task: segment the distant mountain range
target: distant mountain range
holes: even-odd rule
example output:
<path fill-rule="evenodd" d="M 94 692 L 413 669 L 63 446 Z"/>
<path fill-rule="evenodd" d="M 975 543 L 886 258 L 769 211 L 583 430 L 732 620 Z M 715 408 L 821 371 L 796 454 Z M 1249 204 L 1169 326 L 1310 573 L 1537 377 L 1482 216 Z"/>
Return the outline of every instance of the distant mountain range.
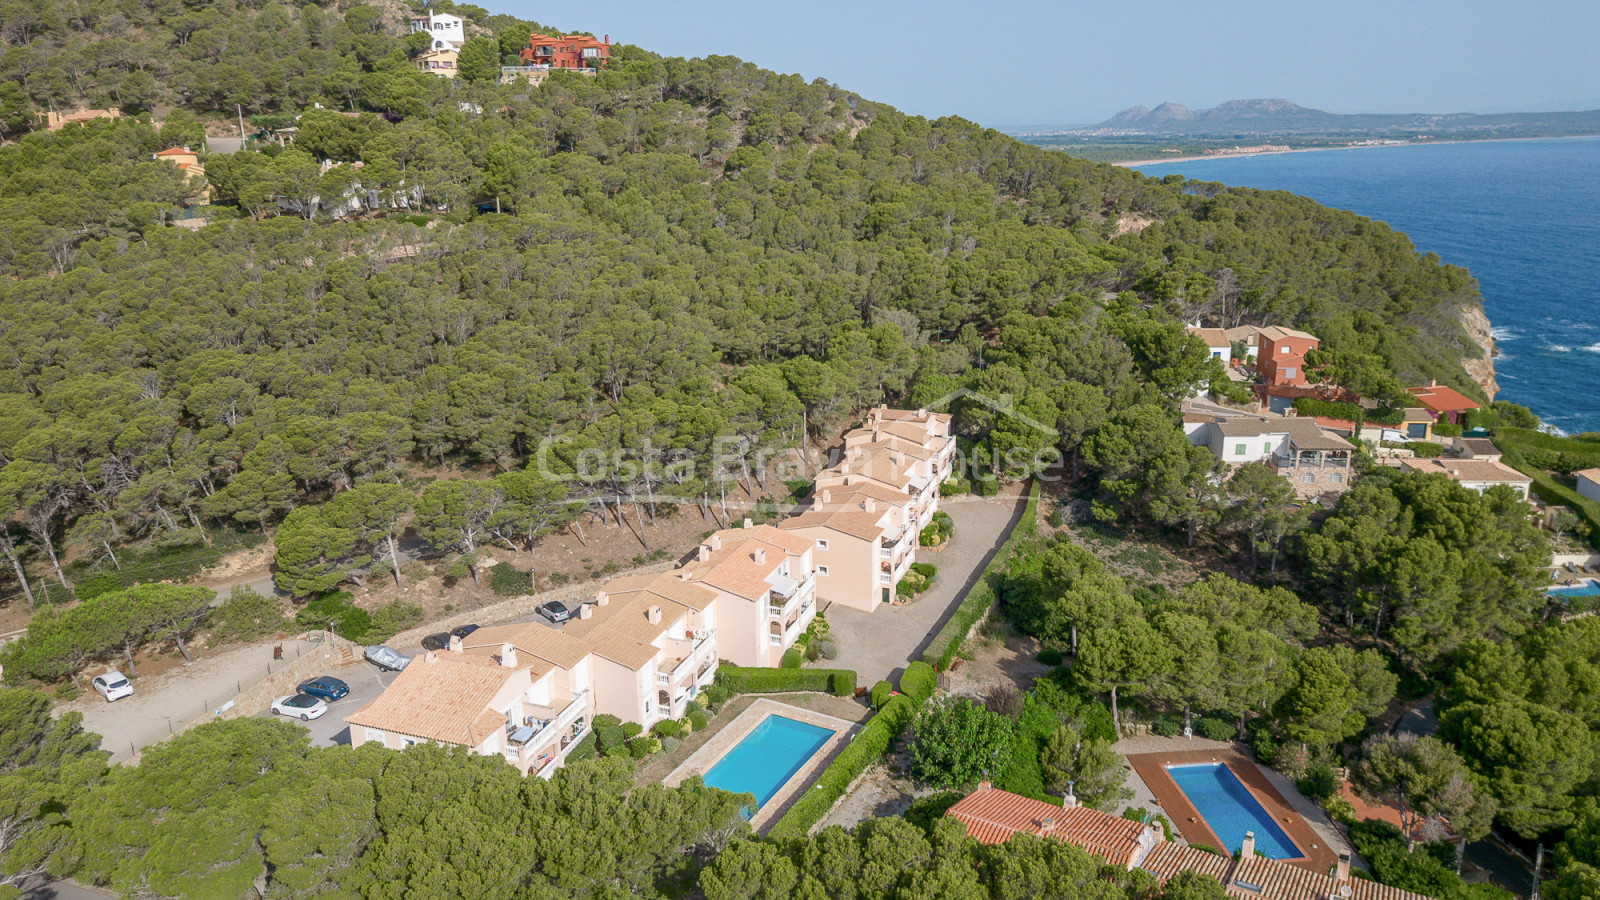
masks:
<path fill-rule="evenodd" d="M 1600 110 L 1565 112 L 1531 112 L 1484 115 L 1468 114 L 1339 114 L 1304 107 L 1284 99 L 1233 100 L 1210 109 L 1192 110 L 1178 103 L 1165 102 L 1153 109 L 1136 105 L 1091 128 L 1143 134 L 1222 135 L 1311 134 L 1412 132 L 1422 134 L 1444 131 L 1483 130 L 1537 131 L 1557 133 L 1590 133 L 1600 128 Z"/>

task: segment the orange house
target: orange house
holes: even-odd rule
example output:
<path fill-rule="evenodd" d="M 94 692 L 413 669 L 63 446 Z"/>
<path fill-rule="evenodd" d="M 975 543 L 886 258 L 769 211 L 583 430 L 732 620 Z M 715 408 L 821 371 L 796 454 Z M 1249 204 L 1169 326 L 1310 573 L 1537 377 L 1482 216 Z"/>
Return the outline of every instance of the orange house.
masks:
<path fill-rule="evenodd" d="M 199 162 L 198 154 L 186 147 L 173 147 L 153 154 L 155 159 L 173 164 L 189 176 L 190 184 L 197 189 L 200 204 L 208 204 L 211 198 L 211 191 L 203 164 Z"/>
<path fill-rule="evenodd" d="M 601 41 L 585 35 L 553 36 L 535 33 L 530 35 L 527 47 L 520 51 L 519 55 L 526 65 L 548 66 L 553 69 L 584 70 L 595 70 L 604 68 L 609 57 L 609 34 Z"/>
<path fill-rule="evenodd" d="M 1270 387 L 1281 386 L 1304 386 L 1308 384 L 1304 369 L 1305 355 L 1320 344 L 1318 338 L 1305 332 L 1273 326 L 1260 329 L 1261 345 L 1257 363 L 1264 384 Z"/>

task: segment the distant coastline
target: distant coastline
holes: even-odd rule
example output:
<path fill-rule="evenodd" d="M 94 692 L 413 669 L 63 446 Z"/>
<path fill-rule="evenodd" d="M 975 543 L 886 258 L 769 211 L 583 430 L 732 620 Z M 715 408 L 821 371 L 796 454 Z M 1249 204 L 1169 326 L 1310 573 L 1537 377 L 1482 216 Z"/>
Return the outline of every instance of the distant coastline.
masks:
<path fill-rule="evenodd" d="M 1203 155 L 1190 155 L 1151 159 L 1112 161 L 1111 165 L 1128 168 L 1162 164 L 1233 159 L 1254 158 L 1288 154 L 1356 150 L 1364 150 L 1419 146 L 1477 143 L 1496 143 L 1561 140 L 1590 137 L 1594 135 L 1552 135 L 1535 137 L 1431 140 L 1425 141 L 1397 141 L 1379 144 L 1354 144 L 1341 146 L 1315 147 L 1245 153 L 1219 153 Z"/>

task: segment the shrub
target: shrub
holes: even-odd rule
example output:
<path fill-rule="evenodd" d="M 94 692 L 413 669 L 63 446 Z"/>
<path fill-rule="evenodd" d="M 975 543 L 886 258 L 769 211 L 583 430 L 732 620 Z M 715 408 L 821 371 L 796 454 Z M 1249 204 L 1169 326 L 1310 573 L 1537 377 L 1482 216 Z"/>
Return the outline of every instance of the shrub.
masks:
<path fill-rule="evenodd" d="M 1337 789 L 1337 778 L 1331 766 L 1324 762 L 1316 762 L 1309 766 L 1305 775 L 1295 782 L 1301 793 L 1320 802 L 1333 795 Z"/>
<path fill-rule="evenodd" d="M 1307 416 L 1319 416 L 1349 421 L 1354 421 L 1359 415 L 1365 424 L 1400 425 L 1403 420 L 1403 410 L 1388 408 L 1361 409 L 1357 404 L 1319 400 L 1314 398 L 1299 398 L 1293 401 L 1293 407 L 1299 414 Z"/>
<path fill-rule="evenodd" d="M 805 647 L 803 653 L 805 660 L 809 662 L 816 662 L 821 656 L 821 649 L 820 642 L 808 643 Z"/>
<path fill-rule="evenodd" d="M 629 749 L 632 756 L 637 759 L 652 755 L 661 751 L 662 745 L 660 739 L 653 737 L 639 737 L 629 741 Z"/>
<path fill-rule="evenodd" d="M 600 714 L 595 716 L 593 721 L 596 728 L 611 726 L 621 726 L 621 718 L 611 714 Z"/>
<path fill-rule="evenodd" d="M 1061 651 L 1056 649 L 1043 649 L 1036 656 L 1036 660 L 1042 664 L 1054 667 L 1059 666 L 1064 662 L 1064 657 Z"/>
<path fill-rule="evenodd" d="M 209 642 L 212 646 L 233 642 L 253 642 L 284 627 L 285 620 L 285 607 L 274 597 L 266 596 L 245 585 L 236 585 L 229 597 L 214 609 L 205 621 L 210 631 Z M 82 584 L 78 589 L 82 595 Z"/>
<path fill-rule="evenodd" d="M 372 622 L 370 614 L 354 605 L 352 596 L 344 592 L 331 592 L 311 601 L 296 613 L 295 621 L 300 627 L 310 629 L 329 629 L 340 636 L 361 643 Z"/>
<path fill-rule="evenodd" d="M 964 797 L 960 791 L 946 791 L 924 797 L 914 799 L 903 814 L 904 819 L 930 835 L 940 819 L 944 817 L 948 809 Z"/>
<path fill-rule="evenodd" d="M 670 754 L 679 748 L 682 742 L 679 738 L 670 736 L 661 738 L 661 752 Z"/>
<path fill-rule="evenodd" d="M 1333 821 L 1348 826 L 1356 824 L 1354 808 L 1350 801 L 1338 794 L 1334 794 L 1325 798 L 1321 802 L 1321 806 Z"/>
<path fill-rule="evenodd" d="M 952 477 L 940 485 L 940 498 L 948 498 L 968 493 L 970 489 L 969 483 L 964 479 L 956 478 Z"/>
<path fill-rule="evenodd" d="M 872 686 L 869 693 L 869 704 L 874 709 L 881 709 L 888 701 L 893 693 L 894 687 L 888 680 L 881 680 Z"/>
<path fill-rule="evenodd" d="M 1443 437 L 1458 437 L 1462 435 L 1463 429 L 1461 425 L 1448 422 L 1437 422 L 1433 427 L 1433 433 L 1438 436 Z"/>
<path fill-rule="evenodd" d="M 831 670 L 829 681 L 831 691 L 835 696 L 844 697 L 852 696 L 856 689 L 857 676 L 855 670 Z"/>
<path fill-rule="evenodd" d="M 1203 737 L 1215 741 L 1231 741 L 1235 739 L 1237 733 L 1234 725 L 1227 720 L 1211 717 L 1203 717 L 1194 722 L 1194 730 Z"/>
<path fill-rule="evenodd" d="M 625 736 L 620 725 L 596 725 L 594 732 L 600 748 L 606 750 L 621 746 L 625 741 Z"/>
<path fill-rule="evenodd" d="M 924 709 L 915 722 L 912 748 L 913 770 L 917 777 L 937 787 L 953 787 L 977 782 L 984 772 L 1003 769 L 1010 760 L 1014 722 L 964 698 L 942 700 Z"/>
<path fill-rule="evenodd" d="M 569 764 L 587 759 L 594 758 L 597 754 L 597 737 L 595 732 L 591 730 L 570 752 L 567 760 Z"/>
<path fill-rule="evenodd" d="M 674 720 L 663 720 L 658 722 L 653 726 L 652 731 L 656 736 L 663 738 L 669 738 L 678 736 L 681 732 L 682 728 L 678 722 Z"/>
<path fill-rule="evenodd" d="M 937 571 L 937 567 L 928 563 L 915 562 L 911 564 L 910 569 L 916 572 L 924 578 L 927 583 L 931 583 L 935 578 Z"/>
<path fill-rule="evenodd" d="M 1181 733 L 1182 725 L 1178 718 L 1171 716 L 1158 716 L 1151 722 L 1150 729 L 1153 734 L 1164 737 L 1173 737 Z"/>
<path fill-rule="evenodd" d="M 1191 843 L 1189 846 L 1198 851 L 1220 856 L 1225 855 L 1215 848 L 1203 843 Z"/>
<path fill-rule="evenodd" d="M 1169 820 L 1164 815 L 1156 815 L 1153 820 L 1161 827 L 1164 839 L 1170 843 L 1173 839 L 1173 829 Z"/>
<path fill-rule="evenodd" d="M 718 709 L 726 702 L 730 695 L 730 690 L 725 685 L 713 683 L 700 692 L 700 696 L 708 707 L 713 710 Z M 719 679 L 721 676 L 721 669 L 719 669 Z"/>
<path fill-rule="evenodd" d="M 706 713 L 700 710 L 694 710 L 689 712 L 687 717 L 693 730 L 697 732 L 704 730 L 707 726 L 708 720 Z"/>
<path fill-rule="evenodd" d="M 1272 767 L 1292 780 L 1298 781 L 1306 777 L 1310 770 L 1311 762 L 1307 749 L 1298 741 L 1291 741 L 1280 746 L 1272 759 Z"/>
<path fill-rule="evenodd" d="M 919 707 L 932 696 L 937 685 L 937 674 L 929 664 L 920 661 L 909 664 L 899 680 L 899 690 L 910 698 Z"/>
<path fill-rule="evenodd" d="M 1430 442 L 1408 442 L 1405 447 L 1413 451 L 1416 457 L 1421 458 L 1432 458 L 1441 457 L 1443 450 L 1442 445 L 1437 444 Z"/>
<path fill-rule="evenodd" d="M 624 738 L 630 740 L 636 737 L 642 733 L 643 727 L 640 723 L 634 722 L 626 722 L 621 725 L 621 730 Z"/>
<path fill-rule="evenodd" d="M 603 756 L 607 758 L 626 758 L 632 755 L 630 749 L 625 745 L 620 744 L 610 747 L 603 751 Z"/>
<path fill-rule="evenodd" d="M 780 662 L 780 667 L 788 669 L 799 669 L 803 660 L 801 651 L 795 647 L 791 647 L 784 652 Z"/>
<path fill-rule="evenodd" d="M 819 651 L 821 658 L 831 661 L 838 657 L 839 651 L 837 643 L 830 641 L 819 642 Z"/>
<path fill-rule="evenodd" d="M 525 595 L 532 592 L 532 586 L 527 572 L 506 563 L 502 563 L 489 568 L 489 586 L 496 595 L 509 597 Z"/>
<path fill-rule="evenodd" d="M 378 608 L 372 613 L 370 624 L 360 639 L 367 643 L 382 643 L 401 631 L 421 623 L 425 617 L 425 611 L 421 606 L 400 601 L 393 601 Z"/>
<path fill-rule="evenodd" d="M 772 827 L 768 834 L 772 838 L 804 837 L 813 824 L 821 819 L 848 787 L 851 781 L 871 764 L 879 759 L 915 716 L 918 707 L 908 696 L 893 698 L 865 725 L 822 773 L 813 788 L 805 793 Z"/>

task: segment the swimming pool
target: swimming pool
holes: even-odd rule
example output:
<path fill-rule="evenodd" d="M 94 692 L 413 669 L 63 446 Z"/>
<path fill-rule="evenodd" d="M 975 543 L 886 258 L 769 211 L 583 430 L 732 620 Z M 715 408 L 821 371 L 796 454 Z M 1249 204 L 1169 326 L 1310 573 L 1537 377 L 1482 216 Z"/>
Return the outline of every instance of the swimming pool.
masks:
<path fill-rule="evenodd" d="M 1224 844 L 1224 850 L 1230 853 L 1239 851 L 1246 831 L 1254 831 L 1257 851 L 1272 859 L 1295 859 L 1305 855 L 1287 836 L 1227 765 L 1219 763 L 1165 766 L 1167 772 L 1213 832 Z"/>
<path fill-rule="evenodd" d="M 735 793 L 749 793 L 755 796 L 758 808 L 766 803 L 836 732 L 831 729 L 802 722 L 778 714 L 770 714 L 719 759 L 703 777 L 705 784 Z"/>
<path fill-rule="evenodd" d="M 1568 586 L 1554 587 L 1547 589 L 1547 593 L 1553 597 L 1562 598 L 1600 596 L 1600 582 L 1589 580 L 1581 584 Z"/>

